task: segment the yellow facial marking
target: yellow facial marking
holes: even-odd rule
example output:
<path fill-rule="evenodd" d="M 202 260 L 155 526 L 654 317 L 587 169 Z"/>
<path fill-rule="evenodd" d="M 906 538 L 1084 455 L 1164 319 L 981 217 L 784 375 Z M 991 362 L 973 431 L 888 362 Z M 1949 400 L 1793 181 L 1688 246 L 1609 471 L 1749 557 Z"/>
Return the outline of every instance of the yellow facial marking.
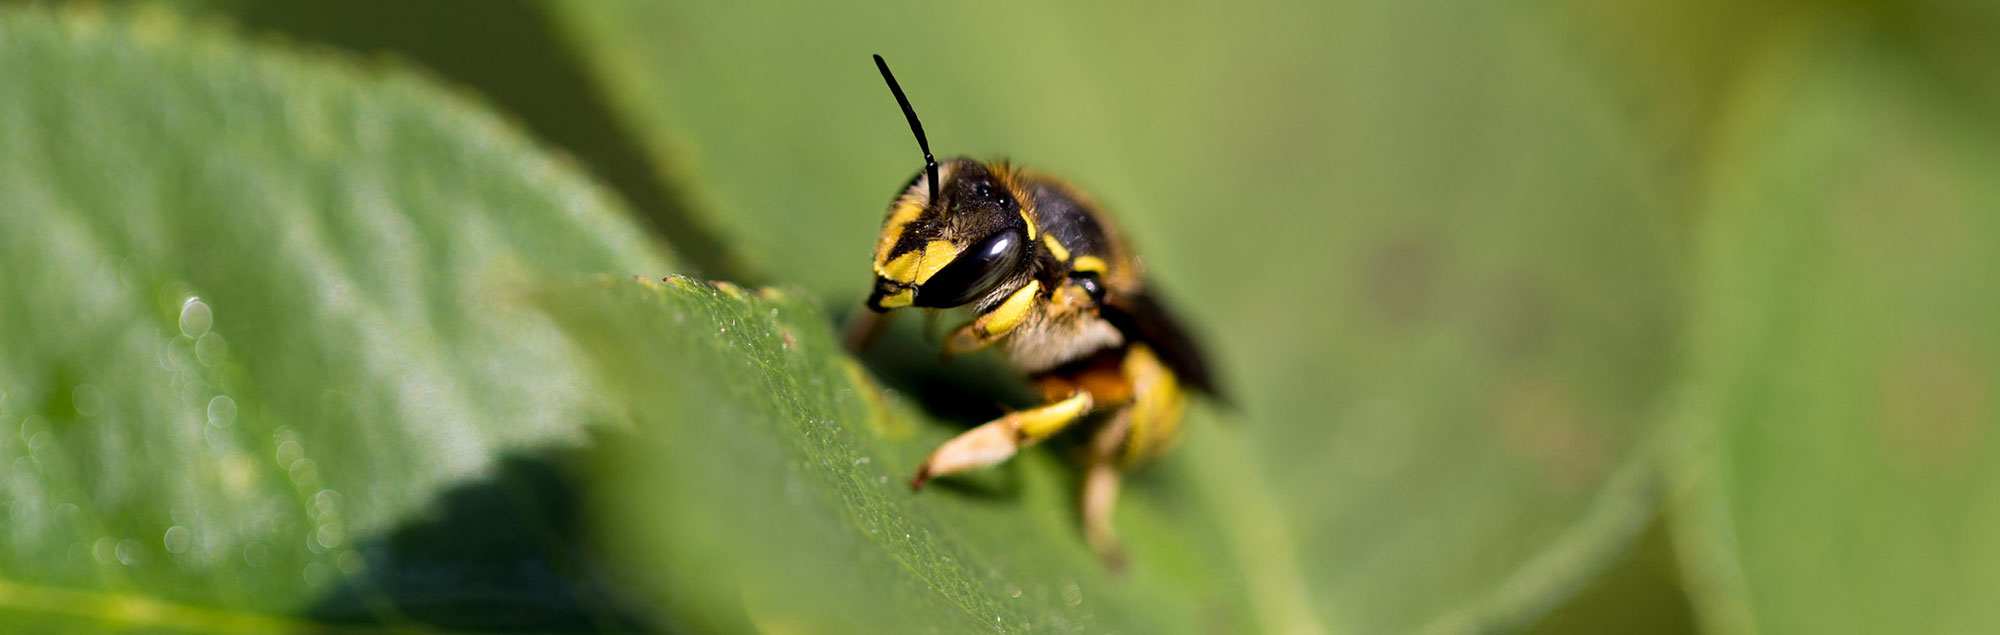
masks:
<path fill-rule="evenodd" d="M 878 262 L 875 268 L 877 274 L 884 278 L 898 283 L 909 284 L 913 283 L 918 271 L 918 266 L 922 251 L 909 251 L 886 263 Z"/>
<path fill-rule="evenodd" d="M 1038 229 L 1036 224 L 1030 216 L 1026 207 L 1022 207 L 1019 212 L 1020 216 L 1026 224 L 1028 237 L 1031 241 L 1038 237 Z"/>
<path fill-rule="evenodd" d="M 925 208 L 922 203 L 909 196 L 904 196 L 892 211 L 878 240 L 877 259 L 881 260 L 886 258 L 890 249 L 899 241 L 909 223 L 915 220 Z"/>
<path fill-rule="evenodd" d="M 1031 281 L 1010 296 L 997 307 L 981 319 L 983 330 L 986 334 L 995 335 L 1007 333 L 1020 324 L 1034 303 L 1034 299 L 1040 288 L 1040 281 Z"/>
<path fill-rule="evenodd" d="M 1086 255 L 1077 257 L 1072 267 L 1075 270 L 1081 272 L 1093 272 L 1101 274 L 1106 271 L 1106 265 L 1103 260 L 1095 256 Z"/>
<path fill-rule="evenodd" d="M 935 240 L 926 244 L 922 251 L 922 256 L 916 267 L 914 276 L 911 281 L 916 284 L 920 285 L 936 274 L 941 269 L 951 262 L 961 251 L 960 247 L 950 241 L 942 240 Z"/>
<path fill-rule="evenodd" d="M 1054 256 L 1060 261 L 1068 261 L 1070 256 L 1069 251 L 1052 235 L 1042 235 L 1042 241 Z"/>
<path fill-rule="evenodd" d="M 906 288 L 894 294 L 884 297 L 879 303 L 882 308 L 887 309 L 908 306 L 913 302 L 913 290 Z"/>

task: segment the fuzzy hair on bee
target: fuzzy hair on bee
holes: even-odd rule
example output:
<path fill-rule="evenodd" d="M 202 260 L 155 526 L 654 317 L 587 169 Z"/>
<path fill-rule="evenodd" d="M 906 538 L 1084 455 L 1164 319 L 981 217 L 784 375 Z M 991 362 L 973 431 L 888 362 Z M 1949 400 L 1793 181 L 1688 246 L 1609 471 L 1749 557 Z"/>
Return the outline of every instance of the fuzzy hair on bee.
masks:
<path fill-rule="evenodd" d="M 1110 521 L 1120 472 L 1169 449 L 1177 437 L 1180 414 L 1189 392 L 1220 395 L 1198 345 L 1151 292 L 1137 258 L 1095 202 L 1065 181 L 1004 162 L 958 157 L 939 163 L 933 156 L 916 113 L 880 55 L 874 59 L 923 151 L 926 164 L 892 201 L 873 253 L 874 286 L 865 304 L 875 315 L 907 307 L 931 309 L 967 308 L 976 317 L 947 336 L 942 347 L 947 354 L 965 354 L 995 346 L 1037 386 L 1046 403 L 990 421 L 939 446 L 920 467 L 911 484 L 918 489 L 931 479 L 1000 464 L 1022 449 L 1078 425 L 1095 425 L 1086 454 L 1082 502 L 1086 539 L 1114 567 L 1123 557 Z"/>

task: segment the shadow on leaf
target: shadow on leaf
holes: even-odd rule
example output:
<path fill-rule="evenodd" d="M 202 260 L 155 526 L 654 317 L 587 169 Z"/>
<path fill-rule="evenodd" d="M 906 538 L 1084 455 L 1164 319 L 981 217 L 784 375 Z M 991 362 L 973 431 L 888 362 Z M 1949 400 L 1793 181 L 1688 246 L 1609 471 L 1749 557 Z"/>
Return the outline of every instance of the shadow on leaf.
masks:
<path fill-rule="evenodd" d="M 472 630 L 657 632 L 676 630 L 643 617 L 651 614 L 634 591 L 613 580 L 599 556 L 583 516 L 581 482 L 573 467 L 586 449 L 506 456 L 487 478 L 452 488 L 435 501 L 426 515 L 412 519 L 385 534 L 363 538 L 355 544 L 366 568 L 307 610 L 307 615 L 331 623 L 358 624 L 417 622 L 429 627 Z"/>

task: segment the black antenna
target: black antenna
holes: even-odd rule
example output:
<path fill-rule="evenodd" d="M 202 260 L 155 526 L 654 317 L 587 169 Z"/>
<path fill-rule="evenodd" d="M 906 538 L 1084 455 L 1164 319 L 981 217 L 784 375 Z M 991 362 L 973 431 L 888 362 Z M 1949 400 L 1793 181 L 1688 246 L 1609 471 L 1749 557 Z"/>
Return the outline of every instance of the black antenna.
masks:
<path fill-rule="evenodd" d="M 939 167 L 928 146 L 927 139 L 920 122 L 907 98 L 892 74 L 883 58 L 878 54 L 872 56 L 881 74 L 897 100 L 925 156 L 928 179 L 929 199 L 932 204 L 936 204 L 938 200 L 938 175 Z"/>

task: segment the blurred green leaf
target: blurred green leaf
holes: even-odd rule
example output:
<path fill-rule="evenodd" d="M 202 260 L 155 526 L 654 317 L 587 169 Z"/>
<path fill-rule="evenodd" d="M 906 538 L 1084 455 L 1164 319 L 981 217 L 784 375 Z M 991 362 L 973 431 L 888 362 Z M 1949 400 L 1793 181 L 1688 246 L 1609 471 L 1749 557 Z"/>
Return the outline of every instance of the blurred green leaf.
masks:
<path fill-rule="evenodd" d="M 1665 518 L 1656 518 L 1635 543 L 1620 556 L 1617 561 L 1561 605 L 1522 632 L 1534 635 L 1589 635 L 1605 633 L 1670 635 L 1697 632 L 1694 611 L 1683 588 Z"/>
<path fill-rule="evenodd" d="M 592 82 L 575 49 L 548 17 L 549 5 L 522 0 L 344 0 L 340 2 L 269 2 L 261 0 L 175 1 L 173 8 L 187 13 L 224 15 L 251 32 L 270 31 L 313 46 L 333 47 L 367 59 L 390 59 L 420 67 L 443 81 L 475 91 L 494 108 L 519 121 L 529 135 L 570 155 L 623 199 L 639 221 L 672 248 L 685 274 L 736 279 L 757 275 L 730 252 L 734 248 L 690 213 L 676 189 L 678 172 L 656 169 L 605 103 L 606 93 Z"/>
<path fill-rule="evenodd" d="M 1795 36 L 1755 70 L 1723 130 L 1705 218 L 1696 351 L 1686 423 L 1698 436 L 1676 471 L 1685 484 L 1677 531 L 1704 624 L 1716 633 L 1989 632 L 2000 619 L 2000 540 L 2000 435 L 2000 337 L 2000 293 L 1992 273 L 2000 263 L 2000 144 L 1988 109 L 1969 99 L 1897 40 L 1847 21 L 1829 21 Z"/>
<path fill-rule="evenodd" d="M 1235 517 L 1292 558 L 1247 572 L 1252 580 L 1308 580 L 1303 604 L 1338 632 L 1464 631 L 1522 624 L 1599 568 L 1654 514 L 1652 432 L 1675 367 L 1681 308 L 1677 224 L 1644 144 L 1569 46 L 1568 26 L 1535 13 L 1439 2 L 1345 4 L 1033 3 L 1000 7 L 908 2 L 812 6 L 619 2 L 557 5 L 617 109 L 662 166 L 672 166 L 700 208 L 731 229 L 749 257 L 843 311 L 859 302 L 869 281 L 866 260 L 888 198 L 921 164 L 913 141 L 867 55 L 882 52 L 896 70 L 941 155 L 1004 156 L 1075 179 L 1122 220 L 1160 287 L 1212 342 L 1238 398 L 1259 476 L 1245 483 L 1283 512 L 1281 526 Z M 1219 452 L 1198 435 L 1181 453 Z M 1197 411 L 1196 431 L 1223 418 Z"/>
<path fill-rule="evenodd" d="M 619 623 L 553 532 L 560 510 L 526 507 L 548 500 L 549 468 L 521 468 L 507 457 L 581 443 L 594 392 L 568 342 L 526 299 L 528 287 L 602 273 L 661 272 L 671 267 L 600 190 L 482 109 L 403 72 L 368 72 L 234 39 L 162 14 L 9 11 L 0 18 L 0 337 L 0 622 L 24 632 L 129 624 L 140 630 L 302 629 L 343 621 L 549 629 Z"/>

